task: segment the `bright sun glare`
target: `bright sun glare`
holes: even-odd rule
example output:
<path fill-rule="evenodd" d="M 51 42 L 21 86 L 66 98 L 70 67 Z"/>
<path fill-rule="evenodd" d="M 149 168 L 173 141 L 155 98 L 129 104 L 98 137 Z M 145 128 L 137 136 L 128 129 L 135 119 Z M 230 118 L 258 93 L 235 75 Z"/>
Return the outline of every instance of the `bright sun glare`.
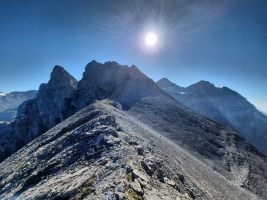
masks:
<path fill-rule="evenodd" d="M 145 42 L 147 46 L 154 46 L 157 42 L 157 35 L 155 33 L 151 32 L 149 33 L 147 33 L 145 38 Z"/>

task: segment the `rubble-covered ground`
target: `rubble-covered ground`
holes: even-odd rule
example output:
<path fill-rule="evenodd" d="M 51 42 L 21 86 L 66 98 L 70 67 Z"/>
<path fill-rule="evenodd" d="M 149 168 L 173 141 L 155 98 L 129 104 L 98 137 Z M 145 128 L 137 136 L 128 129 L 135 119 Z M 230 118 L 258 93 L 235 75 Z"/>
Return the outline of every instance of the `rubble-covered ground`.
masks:
<path fill-rule="evenodd" d="M 180 200 L 199 199 L 223 199 L 227 200 L 236 199 L 258 199 L 257 196 L 234 184 L 217 172 L 170 141 L 120 109 L 120 104 L 105 100 L 94 103 L 83 109 L 36 139 L 5 160 L 0 165 L 0 199 L 128 199 L 132 200 L 139 199 L 155 200 L 160 199 Z"/>

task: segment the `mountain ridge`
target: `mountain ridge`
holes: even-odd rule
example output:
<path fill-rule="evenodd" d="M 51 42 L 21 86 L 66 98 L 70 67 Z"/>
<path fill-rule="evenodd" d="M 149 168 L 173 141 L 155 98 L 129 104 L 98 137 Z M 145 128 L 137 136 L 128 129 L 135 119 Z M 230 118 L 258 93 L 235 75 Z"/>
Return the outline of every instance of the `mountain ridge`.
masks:
<path fill-rule="evenodd" d="M 181 199 L 185 200 L 202 199 L 258 199 L 258 197 L 235 185 L 181 149 L 163 138 L 158 133 L 143 125 L 140 121 L 130 117 L 123 111 L 114 106 L 114 102 L 102 100 L 94 103 L 86 107 L 49 131 L 37 138 L 28 145 L 10 157 L 0 164 L 1 189 L 0 197 L 4 199 L 12 197 L 42 199 L 60 199 L 64 198 L 99 199 L 107 198 L 124 199 Z M 45 167 L 39 164 L 39 159 L 43 160 Z M 12 162 L 11 168 L 5 166 Z M 13 183 L 5 186 L 5 182 Z"/>
<path fill-rule="evenodd" d="M 132 195 L 137 195 L 141 198 L 147 195 L 152 199 L 156 198 L 154 192 L 145 190 L 150 187 L 146 180 L 147 174 L 155 184 L 165 191 L 165 195 L 178 195 L 182 199 L 204 199 L 209 197 L 228 199 L 240 199 L 242 195 L 247 199 L 257 199 L 257 195 L 263 198 L 267 197 L 267 159 L 233 130 L 198 114 L 180 103 L 164 91 L 155 83 L 135 66 L 130 67 L 113 62 L 100 63 L 93 61 L 86 66 L 82 79 L 78 82 L 63 70 L 63 76 L 57 76 L 62 73 L 62 68 L 56 67 L 51 74 L 51 81 L 40 86 L 39 94 L 35 100 L 31 100 L 20 106 L 21 110 L 16 122 L 0 130 L 1 147 L 0 151 L 3 155 L 5 145 L 15 153 L 10 156 L 6 153 L 6 158 L 0 164 L 3 174 L 0 173 L 1 186 L 3 191 L 0 195 L 16 196 L 31 198 L 70 198 L 74 195 L 94 197 L 98 199 L 104 197 L 102 191 L 107 191 L 109 196 Z M 109 174 L 122 172 L 127 177 L 127 181 L 119 192 L 105 188 L 106 184 L 100 181 L 95 187 L 91 187 L 91 179 L 93 174 L 87 171 L 89 166 L 93 169 L 102 168 L 105 173 Z M 191 191 L 189 185 L 183 185 L 181 175 L 169 173 L 181 165 L 189 170 L 185 173 L 195 189 Z M 80 186 L 74 187 L 67 177 L 73 177 L 73 173 L 82 178 L 82 168 L 86 171 L 90 184 L 82 181 Z M 116 181 L 115 188 L 120 184 L 115 177 L 101 174 L 100 177 L 106 177 L 106 181 L 114 188 L 110 181 Z M 53 188 L 53 182 L 58 179 L 69 185 L 70 191 L 59 183 L 60 188 Z M 23 138 L 21 146 L 9 146 L 18 137 Z M 128 156 L 136 164 L 125 165 L 125 160 Z M 199 169 L 188 166 L 192 157 L 193 165 L 199 165 Z M 211 177 L 217 177 L 223 182 L 221 186 Z M 157 162 L 157 154 L 166 159 L 162 162 Z M 148 157 L 144 156 L 144 149 L 149 150 Z M 130 153 L 120 157 L 128 148 Z M 201 186 L 202 180 L 210 187 Z M 100 176 L 92 177 L 97 182 Z M 119 127 L 115 126 L 117 121 L 121 122 Z M 176 158 L 172 164 L 167 164 L 173 161 L 171 156 Z M 83 189 L 89 191 L 81 195 Z M 106 169 L 106 162 L 111 162 Z M 235 187 L 238 194 L 233 193 Z M 124 139 L 125 133 L 130 134 Z M 54 79 L 56 84 L 50 84 Z M 1 140 L 3 135 L 9 135 Z M 139 164 L 139 158 L 144 160 Z M 135 136 L 139 136 L 138 143 Z M 179 151 L 183 156 L 179 158 Z M 19 174 L 12 173 L 19 170 Z M 45 181 L 49 185 L 42 185 Z M 196 171 L 201 169 L 201 174 Z M 227 188 L 232 190 L 227 193 Z M 9 170 L 8 165 L 13 167 Z M 122 131 L 124 136 L 120 137 Z M 170 149 L 169 153 L 164 151 Z M 142 165 L 140 169 L 136 167 Z"/>
<path fill-rule="evenodd" d="M 186 106 L 201 114 L 210 118 L 220 123 L 224 124 L 233 128 L 237 130 L 244 137 L 259 148 L 259 149 L 265 153 L 267 153 L 267 150 L 265 144 L 267 140 L 267 118 L 252 104 L 245 98 L 235 91 L 227 87 L 217 88 L 212 83 L 200 81 L 190 86 L 183 88 L 178 86 L 179 90 L 172 85 L 175 83 L 169 84 L 169 88 L 165 86 L 163 90 L 168 93 L 179 101 Z M 182 96 L 178 91 L 185 93 Z"/>

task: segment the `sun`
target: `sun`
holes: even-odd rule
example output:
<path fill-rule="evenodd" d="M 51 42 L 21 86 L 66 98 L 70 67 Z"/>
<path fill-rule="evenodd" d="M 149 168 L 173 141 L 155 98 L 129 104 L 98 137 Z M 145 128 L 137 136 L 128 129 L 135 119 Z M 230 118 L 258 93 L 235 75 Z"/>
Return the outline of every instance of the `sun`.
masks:
<path fill-rule="evenodd" d="M 155 46 L 157 42 L 158 39 L 156 34 L 152 32 L 150 32 L 146 34 L 145 38 L 145 42 L 147 46 Z"/>

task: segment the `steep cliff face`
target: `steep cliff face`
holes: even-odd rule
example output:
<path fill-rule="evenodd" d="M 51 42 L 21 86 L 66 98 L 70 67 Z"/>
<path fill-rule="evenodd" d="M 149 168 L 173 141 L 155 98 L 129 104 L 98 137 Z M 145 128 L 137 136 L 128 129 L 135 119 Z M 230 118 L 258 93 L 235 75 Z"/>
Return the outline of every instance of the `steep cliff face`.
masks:
<path fill-rule="evenodd" d="M 166 79 L 163 79 L 158 82 L 158 84 L 162 89 L 184 105 L 199 113 L 212 119 L 218 122 L 231 127 L 238 131 L 239 134 L 246 139 L 260 150 L 266 154 L 267 154 L 267 117 L 255 108 L 255 106 L 248 102 L 246 99 L 236 92 L 226 87 L 218 88 L 212 84 L 207 81 L 201 81 L 186 88 L 181 87 L 177 86 L 173 83 Z"/>
<path fill-rule="evenodd" d="M 25 102 L 19 107 L 17 117 L 15 121 L 10 126 L 11 133 L 7 134 L 1 134 L 1 154 L 0 158 L 4 158 L 4 155 L 8 155 L 21 147 L 29 142 L 36 137 L 48 130 L 52 127 L 59 123 L 63 119 L 62 112 L 64 106 L 64 102 L 65 98 L 69 97 L 71 94 L 77 87 L 78 82 L 67 72 L 63 68 L 59 66 L 55 66 L 51 74 L 50 81 L 46 84 L 42 84 L 40 87 L 36 98 Z"/>
<path fill-rule="evenodd" d="M 46 131 L 62 120 L 62 111 L 64 104 L 65 98 L 69 97 L 73 91 L 77 88 L 77 81 L 63 68 L 59 66 L 55 66 L 51 74 L 50 81 L 46 84 L 42 84 L 39 89 L 36 99 L 26 102 L 19 107 L 17 118 L 14 124 L 14 128 L 16 133 L 21 135 L 23 132 L 28 139 L 33 138 L 42 133 Z"/>
<path fill-rule="evenodd" d="M 95 100 L 99 100 L 107 98 L 113 99 L 117 101 L 121 104 L 124 109 L 128 109 L 130 107 L 136 102 L 146 97 L 151 96 L 161 95 L 161 91 L 155 83 L 149 78 L 141 72 L 140 72 L 138 68 L 134 66 L 129 67 L 120 65 L 115 62 L 107 62 L 103 64 L 99 63 L 95 61 L 91 61 L 86 67 L 82 79 L 79 83 L 77 90 L 73 96 L 67 109 L 73 107 L 76 111 L 91 103 Z"/>

